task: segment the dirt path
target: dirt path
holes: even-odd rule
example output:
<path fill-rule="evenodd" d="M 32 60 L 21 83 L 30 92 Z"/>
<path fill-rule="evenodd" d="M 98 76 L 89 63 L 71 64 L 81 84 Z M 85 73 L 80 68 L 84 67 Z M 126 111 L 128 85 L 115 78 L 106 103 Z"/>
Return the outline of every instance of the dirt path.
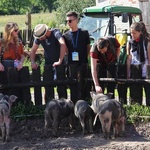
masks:
<path fill-rule="evenodd" d="M 57 138 L 52 136 L 51 131 L 52 130 L 49 130 L 49 134 L 47 138 L 43 138 L 43 128 L 44 124 L 43 119 L 33 119 L 29 120 L 26 120 L 17 122 L 12 120 L 11 125 L 11 142 L 7 143 L 2 143 L 4 142 L 0 141 L 0 150 L 150 150 L 150 122 L 148 123 L 138 124 L 137 126 L 131 125 L 127 125 L 126 128 L 126 137 L 120 137 L 116 139 L 105 140 L 102 136 L 102 134 L 99 129 L 96 129 L 94 134 L 88 134 L 84 136 L 81 135 L 81 131 L 79 129 L 73 130 L 73 131 L 68 128 L 68 126 L 63 123 L 59 130 L 59 134 Z"/>

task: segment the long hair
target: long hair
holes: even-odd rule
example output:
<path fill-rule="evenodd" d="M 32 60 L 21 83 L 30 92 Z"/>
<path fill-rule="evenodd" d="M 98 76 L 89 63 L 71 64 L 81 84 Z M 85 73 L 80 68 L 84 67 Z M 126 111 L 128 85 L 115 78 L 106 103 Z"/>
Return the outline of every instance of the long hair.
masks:
<path fill-rule="evenodd" d="M 19 28 L 17 24 L 17 23 L 12 22 L 8 22 L 5 27 L 5 29 L 3 33 L 2 46 L 2 47 L 4 51 L 8 51 L 9 49 L 9 43 L 10 45 L 12 38 L 14 43 L 13 44 L 17 46 L 19 45 L 19 42 L 18 37 L 14 37 L 12 34 L 12 33 L 14 30 Z"/>
<path fill-rule="evenodd" d="M 136 31 L 141 32 L 141 35 L 143 39 L 148 39 L 146 40 L 150 41 L 150 37 L 149 33 L 148 33 L 144 23 L 142 22 L 136 22 L 132 23 L 132 24 L 130 28 L 131 29 Z"/>

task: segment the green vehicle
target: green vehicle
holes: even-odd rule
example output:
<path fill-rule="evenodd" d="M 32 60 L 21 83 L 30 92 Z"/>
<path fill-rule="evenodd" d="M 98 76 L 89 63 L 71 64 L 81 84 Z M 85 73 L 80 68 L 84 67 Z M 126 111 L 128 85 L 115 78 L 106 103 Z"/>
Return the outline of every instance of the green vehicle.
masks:
<path fill-rule="evenodd" d="M 101 6 L 96 6 L 85 8 L 83 9 L 81 17 L 78 26 L 79 24 L 79 27 L 89 31 L 90 38 L 91 40 L 91 44 L 96 40 L 101 37 L 108 36 L 115 36 L 119 41 L 121 45 L 122 46 L 126 45 L 127 39 L 131 38 L 130 37 L 130 32 L 129 28 L 132 23 L 142 21 L 142 12 L 139 8 L 127 6 L 115 6 L 111 5 L 109 6 L 105 6 L 99 7 Z M 121 59 L 121 64 L 124 64 L 126 59 L 122 60 L 122 57 Z M 125 50 L 122 50 L 120 55 L 124 55 Z"/>

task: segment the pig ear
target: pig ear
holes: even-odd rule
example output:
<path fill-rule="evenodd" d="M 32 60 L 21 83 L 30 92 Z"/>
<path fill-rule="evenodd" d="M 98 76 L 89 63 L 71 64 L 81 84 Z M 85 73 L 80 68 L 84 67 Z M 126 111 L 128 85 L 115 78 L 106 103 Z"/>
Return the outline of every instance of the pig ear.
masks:
<path fill-rule="evenodd" d="M 0 94 L 0 101 L 4 95 L 1 93 Z"/>
<path fill-rule="evenodd" d="M 9 100 L 12 102 L 14 102 L 18 97 L 14 95 L 10 95 Z"/>
<path fill-rule="evenodd" d="M 108 98 L 112 98 L 113 94 L 114 93 L 108 92 L 110 93 L 104 94 L 108 96 Z"/>
<path fill-rule="evenodd" d="M 90 94 L 92 98 L 96 95 L 96 92 L 95 91 L 91 91 Z"/>

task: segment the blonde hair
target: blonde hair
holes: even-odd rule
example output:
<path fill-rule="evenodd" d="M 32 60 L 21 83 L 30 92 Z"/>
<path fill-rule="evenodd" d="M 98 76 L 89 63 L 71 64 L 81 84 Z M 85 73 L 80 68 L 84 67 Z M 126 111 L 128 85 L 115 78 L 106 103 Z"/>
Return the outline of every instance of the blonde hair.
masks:
<path fill-rule="evenodd" d="M 18 46 L 19 44 L 19 42 L 18 37 L 14 37 L 12 34 L 12 33 L 15 29 L 19 29 L 18 24 L 13 22 L 8 22 L 5 26 L 5 31 L 4 29 L 3 35 L 2 46 L 4 51 L 7 51 L 9 47 L 8 48 L 10 41 L 11 43 L 12 38 L 13 40 L 15 45 Z"/>

